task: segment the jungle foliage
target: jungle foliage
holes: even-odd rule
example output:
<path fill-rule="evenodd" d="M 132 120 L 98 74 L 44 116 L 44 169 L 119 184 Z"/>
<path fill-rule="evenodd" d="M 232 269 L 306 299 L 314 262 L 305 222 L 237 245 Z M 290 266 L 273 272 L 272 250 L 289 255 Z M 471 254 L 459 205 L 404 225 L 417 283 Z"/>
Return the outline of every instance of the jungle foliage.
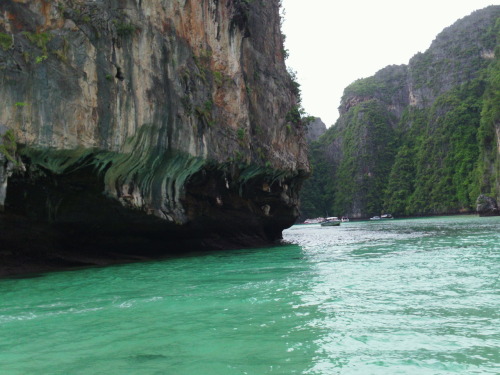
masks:
<path fill-rule="evenodd" d="M 326 215 L 364 217 L 386 213 L 402 216 L 474 212 L 478 194 L 485 194 L 498 199 L 500 195 L 500 158 L 498 141 L 500 129 L 500 17 L 495 24 L 488 26 L 482 43 L 491 50 L 496 46 L 494 58 L 483 56 L 479 48 L 466 55 L 471 48 L 457 40 L 452 51 L 426 53 L 415 56 L 407 79 L 403 77 L 401 67 L 389 67 L 369 78 L 358 80 L 345 89 L 342 103 L 348 103 L 339 119 L 318 141 L 311 144 L 310 160 L 313 170 L 312 176 L 305 184 L 302 193 L 302 217 L 317 217 Z M 401 97 L 409 78 L 421 96 L 421 105 L 402 105 Z M 458 66 L 452 61 L 465 61 L 470 54 L 470 59 L 459 74 L 460 82 L 456 84 Z M 394 110 L 395 104 L 400 105 L 401 111 Z"/>
<path fill-rule="evenodd" d="M 313 167 L 313 176 L 303 188 L 303 214 L 309 217 L 322 216 L 327 212 L 337 215 L 368 216 L 388 212 L 398 215 L 416 215 L 471 211 L 480 192 L 492 194 L 493 183 L 499 179 L 498 159 L 494 126 L 499 120 L 498 109 L 498 91 L 490 88 L 493 83 L 488 79 L 478 79 L 443 95 L 428 109 L 409 108 L 398 123 L 377 100 L 364 102 L 350 109 L 344 120 L 347 125 L 342 128 L 340 123 L 333 127 L 317 142 L 312 145 L 310 156 Z M 342 151 L 330 153 L 336 161 L 328 157 L 328 149 L 334 147 Z"/>

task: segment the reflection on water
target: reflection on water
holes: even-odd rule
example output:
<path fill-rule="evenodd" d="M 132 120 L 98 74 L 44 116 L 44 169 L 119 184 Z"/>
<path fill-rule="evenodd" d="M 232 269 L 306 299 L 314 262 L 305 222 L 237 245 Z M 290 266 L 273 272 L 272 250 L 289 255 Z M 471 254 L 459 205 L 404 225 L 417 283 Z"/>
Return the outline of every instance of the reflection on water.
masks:
<path fill-rule="evenodd" d="M 499 273 L 500 269 L 500 218 L 454 217 L 442 218 L 343 223 L 339 228 L 308 225 L 295 226 L 284 232 L 285 244 L 272 248 L 213 253 L 202 256 L 105 268 L 47 274 L 42 278 L 0 280 L 0 359 L 2 374 L 273 374 L 498 374 L 500 361 Z"/>

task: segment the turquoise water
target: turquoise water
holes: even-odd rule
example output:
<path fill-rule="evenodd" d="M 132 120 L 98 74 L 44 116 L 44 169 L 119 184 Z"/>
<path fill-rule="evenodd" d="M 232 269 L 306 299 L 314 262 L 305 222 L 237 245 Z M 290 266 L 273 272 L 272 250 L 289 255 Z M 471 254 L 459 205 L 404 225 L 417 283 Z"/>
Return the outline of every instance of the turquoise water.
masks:
<path fill-rule="evenodd" d="M 295 226 L 283 233 L 287 244 L 271 248 L 221 252 L 156 262 L 46 274 L 36 278 L 0 280 L 0 371 L 1 375 L 20 374 L 173 374 L 177 375 L 278 374 L 500 374 L 500 218 L 453 217 L 442 218 L 346 223 L 339 227 Z"/>

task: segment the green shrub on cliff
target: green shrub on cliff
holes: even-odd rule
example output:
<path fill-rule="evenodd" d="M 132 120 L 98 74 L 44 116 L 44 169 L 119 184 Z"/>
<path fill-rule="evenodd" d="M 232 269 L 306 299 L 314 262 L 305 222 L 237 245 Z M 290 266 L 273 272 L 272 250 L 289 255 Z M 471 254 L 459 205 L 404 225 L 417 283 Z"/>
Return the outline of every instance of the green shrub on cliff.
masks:
<path fill-rule="evenodd" d="M 136 28 L 133 24 L 124 22 L 122 21 L 118 21 L 115 23 L 116 29 L 116 31 L 119 36 L 125 37 L 133 35 L 136 30 Z"/>
<path fill-rule="evenodd" d="M 26 32 L 26 31 L 22 33 L 30 42 L 34 44 L 39 48 L 41 49 L 45 56 L 47 53 L 47 46 L 48 42 L 52 39 L 52 35 L 49 33 L 44 32 L 40 33 L 36 33 Z"/>
<path fill-rule="evenodd" d="M 5 51 L 6 51 L 12 47 L 13 43 L 13 37 L 9 34 L 4 33 L 0 33 L 0 47 Z"/>
<path fill-rule="evenodd" d="M 15 136 L 12 130 L 8 129 L 2 136 L 0 140 L 0 154 L 4 155 L 7 159 L 14 163 L 16 163 L 15 157 L 17 150 L 17 144 Z"/>

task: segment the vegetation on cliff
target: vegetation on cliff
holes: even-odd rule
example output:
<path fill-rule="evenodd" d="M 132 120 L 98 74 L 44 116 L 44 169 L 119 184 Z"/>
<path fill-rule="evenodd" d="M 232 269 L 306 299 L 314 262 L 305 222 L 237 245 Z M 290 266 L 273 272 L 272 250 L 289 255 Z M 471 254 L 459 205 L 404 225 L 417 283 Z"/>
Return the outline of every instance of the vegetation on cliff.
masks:
<path fill-rule="evenodd" d="M 500 50 L 498 46 L 500 26 L 500 6 L 492 6 L 476 12 L 443 31 L 436 39 L 429 50 L 414 57 L 408 66 L 390 66 L 369 78 L 358 80 L 345 89 L 340 108 L 341 116 L 338 121 L 325 135 L 312 145 L 311 160 L 313 175 L 304 188 L 302 214 L 308 217 L 330 214 L 364 217 L 387 212 L 399 215 L 414 215 L 474 212 L 477 197 L 483 193 L 498 199 L 500 195 L 500 160 L 498 144 L 500 133 Z M 322 194 L 317 185 L 322 185 Z"/>
<path fill-rule="evenodd" d="M 0 127 L 9 129 L 16 142 L 5 141 L 0 149 L 0 205 L 5 201 L 6 215 L 11 215 L 43 225 L 40 237 L 52 232 L 65 255 L 106 252 L 160 255 L 176 251 L 255 246 L 279 239 L 284 228 L 291 226 L 298 216 L 298 192 L 309 171 L 303 113 L 298 85 L 286 69 L 282 35 L 280 31 L 280 0 L 154 1 L 33 0 L 29 1 L 0 1 Z M 40 252 L 42 258 L 58 259 L 63 254 L 54 254 L 56 246 L 37 249 L 35 245 L 44 239 L 20 242 L 22 235 L 11 236 L 14 259 Z M 21 167 L 11 171 L 13 145 Z M 9 234 L 3 221 L 0 228 L 0 241 L 4 241 Z"/>
<path fill-rule="evenodd" d="M 480 146 L 480 156 L 478 168 L 479 183 L 479 187 L 482 192 L 493 197 L 500 197 L 500 89 L 500 43 L 497 43 L 495 51 L 495 59 L 485 72 L 485 92 L 483 96 L 483 105 L 481 113 L 481 119 L 478 134 L 478 138 Z M 500 42 L 500 18 L 496 20 L 495 29 L 498 41 Z"/>
<path fill-rule="evenodd" d="M 383 210 L 400 215 L 430 214 L 473 210 L 475 201 L 479 193 L 475 176 L 475 168 L 479 154 L 479 147 L 476 139 L 480 116 L 481 101 L 483 82 L 474 81 L 439 97 L 431 107 L 424 111 L 420 110 L 411 130 L 401 134 L 405 144 L 398 151 L 384 194 Z M 407 119 L 412 117 L 411 112 Z"/>

